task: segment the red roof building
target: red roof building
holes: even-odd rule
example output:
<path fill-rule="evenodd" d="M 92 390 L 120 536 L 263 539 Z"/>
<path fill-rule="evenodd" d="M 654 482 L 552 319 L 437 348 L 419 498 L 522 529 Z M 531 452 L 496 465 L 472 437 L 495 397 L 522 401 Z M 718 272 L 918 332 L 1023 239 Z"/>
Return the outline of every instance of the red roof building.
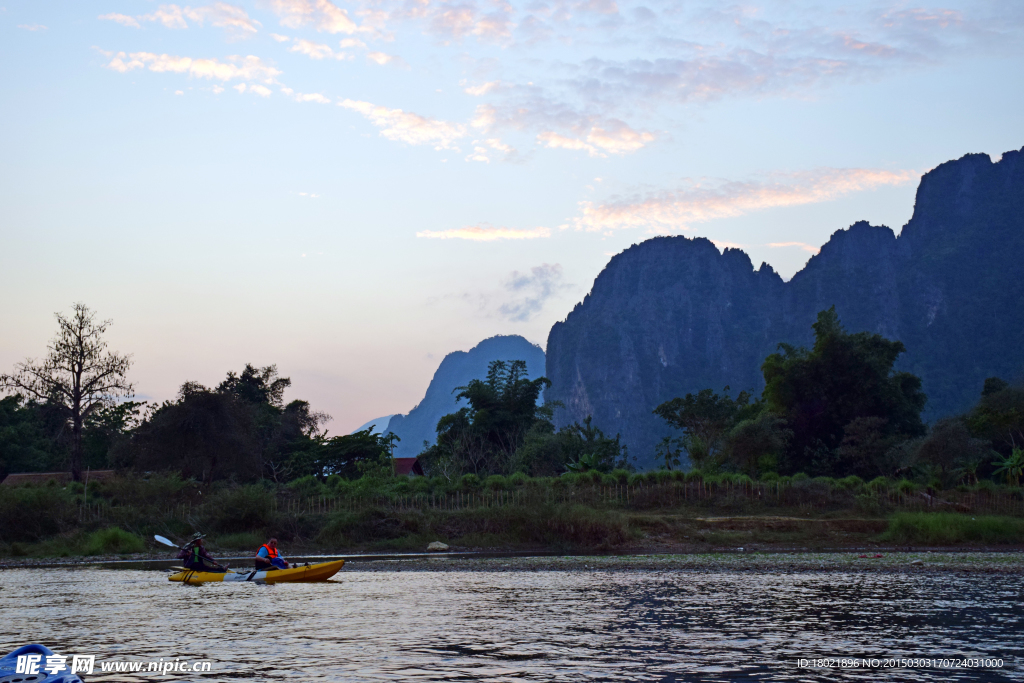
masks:
<path fill-rule="evenodd" d="M 409 458 L 393 458 L 394 471 L 396 475 L 415 476 L 424 476 L 424 472 L 416 457 Z"/>
<path fill-rule="evenodd" d="M 59 484 L 65 484 L 73 479 L 70 472 L 63 471 L 59 472 L 35 473 L 12 473 L 2 480 L 2 485 L 9 486 L 16 486 L 24 484 L 44 485 L 52 480 Z M 90 480 L 106 480 L 114 477 L 114 470 L 95 470 L 88 473 L 82 472 L 84 480 L 87 475 Z"/>

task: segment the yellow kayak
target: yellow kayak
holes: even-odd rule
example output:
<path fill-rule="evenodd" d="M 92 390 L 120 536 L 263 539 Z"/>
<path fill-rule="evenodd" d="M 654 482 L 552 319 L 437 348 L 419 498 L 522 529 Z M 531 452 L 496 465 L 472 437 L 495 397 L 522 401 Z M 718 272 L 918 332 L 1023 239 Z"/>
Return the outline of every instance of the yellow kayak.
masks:
<path fill-rule="evenodd" d="M 196 585 L 209 582 L 247 582 L 271 584 L 289 582 L 312 582 L 325 581 L 338 572 L 344 564 L 344 559 L 305 566 L 298 566 L 287 569 L 259 570 L 240 571 L 232 570 L 225 573 L 206 572 L 187 570 L 180 571 L 168 577 L 169 581 L 186 583 Z"/>

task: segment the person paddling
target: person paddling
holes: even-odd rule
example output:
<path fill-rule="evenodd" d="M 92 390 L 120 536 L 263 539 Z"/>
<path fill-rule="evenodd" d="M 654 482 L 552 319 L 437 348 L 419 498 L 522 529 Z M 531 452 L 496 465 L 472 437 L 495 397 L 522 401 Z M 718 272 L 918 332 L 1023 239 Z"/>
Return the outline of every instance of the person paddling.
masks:
<path fill-rule="evenodd" d="M 277 548 L 278 542 L 276 538 L 270 538 L 267 543 L 263 544 L 258 551 L 254 559 L 256 569 L 262 570 L 267 569 L 287 569 L 290 565 L 279 553 Z"/>
<path fill-rule="evenodd" d="M 184 565 L 188 570 L 221 573 L 227 572 L 226 567 L 222 566 L 209 554 L 204 545 L 203 536 L 197 533 L 193 537 L 188 544 L 185 545 L 178 554 L 178 558 L 184 560 Z"/>

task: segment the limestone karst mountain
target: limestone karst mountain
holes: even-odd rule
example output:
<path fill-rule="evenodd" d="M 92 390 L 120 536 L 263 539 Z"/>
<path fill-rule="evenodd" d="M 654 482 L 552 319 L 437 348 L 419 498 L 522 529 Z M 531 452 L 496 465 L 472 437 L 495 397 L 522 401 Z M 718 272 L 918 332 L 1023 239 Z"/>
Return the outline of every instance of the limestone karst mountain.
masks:
<path fill-rule="evenodd" d="M 653 447 L 668 430 L 650 411 L 663 401 L 705 388 L 761 391 L 760 362 L 782 342 L 809 345 L 816 313 L 834 304 L 847 330 L 876 332 L 904 342 L 908 350 L 898 366 L 921 376 L 929 399 L 924 418 L 931 419 L 964 410 L 976 400 L 986 377 L 1021 378 L 1024 366 L 1024 149 L 1005 153 L 997 163 L 984 154 L 971 154 L 933 169 L 920 180 L 913 216 L 897 237 L 890 228 L 861 222 L 836 232 L 799 273 L 786 283 L 765 263 L 755 270 L 746 253 L 732 248 L 721 253 L 709 240 L 667 236 L 648 240 L 614 257 L 596 280 L 590 294 L 548 334 L 546 375 L 554 382 L 546 397 L 566 405 L 555 414 L 559 425 L 593 415 L 594 423 L 610 434 L 620 433 L 640 465 L 652 465 Z"/>
<path fill-rule="evenodd" d="M 424 449 L 424 440 L 432 444 L 436 437 L 436 426 L 439 419 L 446 414 L 454 412 L 466 403 L 457 404 L 455 388 L 466 385 L 470 380 L 486 378 L 488 366 L 493 360 L 525 360 L 530 378 L 542 377 L 545 365 L 544 351 L 540 347 L 517 335 L 491 337 L 482 341 L 469 351 L 456 351 L 446 355 L 434 375 L 421 402 L 407 414 L 393 416 L 387 426 L 386 432 L 395 433 L 401 439 L 394 452 L 395 457 L 414 457 Z"/>

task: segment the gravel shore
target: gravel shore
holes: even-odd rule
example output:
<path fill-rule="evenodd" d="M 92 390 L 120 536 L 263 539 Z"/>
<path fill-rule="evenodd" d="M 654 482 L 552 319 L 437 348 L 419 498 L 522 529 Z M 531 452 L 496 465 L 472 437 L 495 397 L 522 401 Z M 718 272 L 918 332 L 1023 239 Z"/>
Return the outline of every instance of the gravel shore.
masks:
<path fill-rule="evenodd" d="M 815 572 L 956 572 L 1024 574 L 1024 552 L 920 552 L 857 553 L 843 552 L 810 553 L 806 552 L 779 553 L 741 552 L 718 553 L 597 556 L 491 557 L 485 558 L 441 555 L 421 558 L 360 560 L 354 557 L 347 562 L 345 571 L 442 571 L 465 572 L 564 571 L 718 571 Z"/>
<path fill-rule="evenodd" d="M 438 572 L 595 571 L 666 571 L 857 572 L 956 572 L 1024 574 L 1024 552 L 989 550 L 919 550 L 905 551 L 880 549 L 824 552 L 766 552 L 735 549 L 727 552 L 683 553 L 643 553 L 612 555 L 541 555 L 481 553 L 475 552 L 314 556 L 294 556 L 290 560 L 316 562 L 331 558 L 346 559 L 345 571 L 395 572 L 399 571 Z M 177 563 L 162 555 L 150 555 L 52 559 L 9 558 L 0 562 L 0 569 L 33 568 L 66 568 L 90 566 L 120 567 L 127 569 L 161 569 Z M 249 558 L 233 558 L 232 566 L 249 567 Z"/>

